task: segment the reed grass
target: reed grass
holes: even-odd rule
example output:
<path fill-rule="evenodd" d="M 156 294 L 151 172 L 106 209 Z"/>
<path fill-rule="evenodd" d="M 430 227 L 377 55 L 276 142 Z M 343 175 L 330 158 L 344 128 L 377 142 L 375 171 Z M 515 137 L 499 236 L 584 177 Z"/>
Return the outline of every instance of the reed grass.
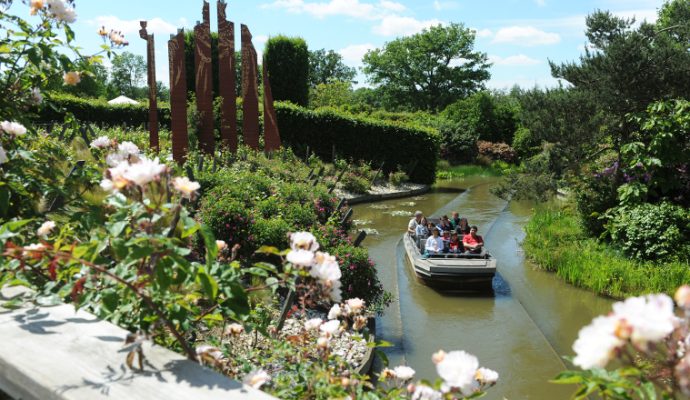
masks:
<path fill-rule="evenodd" d="M 501 164 L 494 163 L 489 166 L 481 165 L 461 165 L 451 166 L 446 163 L 440 162 L 437 171 L 437 179 L 447 179 L 467 177 L 495 177 L 505 175 L 505 170 Z"/>
<path fill-rule="evenodd" d="M 665 293 L 672 295 L 680 285 L 690 283 L 690 265 L 680 261 L 658 262 L 639 261 L 627 258 L 607 244 L 585 236 L 581 229 L 575 211 L 569 208 L 551 206 L 536 210 L 532 218 L 525 228 L 526 236 L 523 245 L 526 255 L 541 268 L 554 272 L 568 283 L 591 290 L 602 295 L 619 298 L 649 293 Z"/>

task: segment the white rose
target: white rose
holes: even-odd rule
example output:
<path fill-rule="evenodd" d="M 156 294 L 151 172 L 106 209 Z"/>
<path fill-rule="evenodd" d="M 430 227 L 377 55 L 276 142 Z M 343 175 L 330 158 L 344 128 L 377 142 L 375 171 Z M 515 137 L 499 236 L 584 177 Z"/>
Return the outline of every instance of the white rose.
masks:
<path fill-rule="evenodd" d="M 45 221 L 37 231 L 37 235 L 40 236 L 45 236 L 49 235 L 56 226 L 55 222 L 53 221 Z"/>
<path fill-rule="evenodd" d="M 339 304 L 334 304 L 330 310 L 329 309 L 328 318 L 330 320 L 337 319 L 340 315 L 341 317 L 341 308 Z"/>
<path fill-rule="evenodd" d="M 411 368 L 408 366 L 398 366 L 393 369 L 394 374 L 397 378 L 403 381 L 405 381 L 413 378 L 415 374 L 415 370 Z"/>

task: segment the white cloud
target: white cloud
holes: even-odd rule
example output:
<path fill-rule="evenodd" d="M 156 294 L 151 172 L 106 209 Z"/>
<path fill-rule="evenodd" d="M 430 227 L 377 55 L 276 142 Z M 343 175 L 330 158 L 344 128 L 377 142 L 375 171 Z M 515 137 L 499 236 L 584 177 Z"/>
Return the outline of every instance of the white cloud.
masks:
<path fill-rule="evenodd" d="M 389 0 L 381 0 L 377 3 L 364 2 L 359 0 L 330 0 L 326 2 L 309 2 L 302 0 L 275 0 L 274 2 L 262 5 L 261 8 L 274 8 L 285 9 L 289 12 L 298 13 L 306 13 L 318 18 L 323 18 L 338 15 L 352 17 L 360 19 L 375 20 L 380 19 L 388 15 L 392 12 L 400 12 L 406 9 L 403 4 Z"/>
<path fill-rule="evenodd" d="M 363 56 L 365 55 L 367 51 L 371 50 L 376 48 L 376 46 L 370 43 L 363 44 L 350 45 L 344 48 L 339 50 L 339 52 L 342 56 L 344 60 L 347 64 L 354 65 L 361 65 Z"/>
<path fill-rule="evenodd" d="M 426 28 L 444 23 L 442 21 L 435 19 L 421 21 L 411 17 L 407 17 L 392 15 L 383 18 L 379 24 L 373 27 L 373 32 L 383 36 L 402 36 L 411 35 L 419 32 Z"/>
<path fill-rule="evenodd" d="M 488 57 L 490 62 L 498 66 L 529 66 L 536 65 L 541 63 L 541 61 L 536 59 L 531 58 L 523 54 L 513 55 L 514 56 L 503 57 L 495 55 L 491 55 Z"/>
<path fill-rule="evenodd" d="M 549 45 L 560 42 L 560 35 L 540 30 L 531 26 L 510 26 L 498 30 L 495 35 L 492 43 L 500 43 L 526 46 Z"/>
<path fill-rule="evenodd" d="M 436 11 L 440 11 L 444 10 L 455 9 L 459 7 L 458 3 L 454 1 L 442 1 L 436 0 L 433 2 L 433 6 Z"/>
<path fill-rule="evenodd" d="M 489 29 L 485 29 L 469 28 L 474 31 L 477 38 L 488 38 L 493 36 L 493 32 Z"/>
<path fill-rule="evenodd" d="M 99 16 L 94 19 L 87 22 L 93 26 L 105 26 L 108 30 L 113 29 L 121 32 L 125 35 L 129 35 L 131 36 L 127 38 L 131 43 L 132 39 L 131 35 L 138 36 L 138 31 L 141 29 L 139 21 L 146 20 L 145 18 L 128 20 L 124 20 L 114 16 Z M 178 26 L 168 22 L 158 17 L 148 20 L 147 21 L 147 32 L 158 35 L 173 34 L 177 32 Z"/>

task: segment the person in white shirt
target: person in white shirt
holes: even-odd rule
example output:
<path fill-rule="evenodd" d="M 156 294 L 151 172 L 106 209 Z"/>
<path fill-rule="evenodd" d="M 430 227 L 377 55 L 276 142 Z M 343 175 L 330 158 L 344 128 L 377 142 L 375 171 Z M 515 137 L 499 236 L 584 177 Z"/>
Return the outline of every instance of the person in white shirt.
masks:
<path fill-rule="evenodd" d="M 416 234 L 416 230 L 417 226 L 421 223 L 423 215 L 422 211 L 416 211 L 414 217 L 415 218 L 412 218 L 408 224 L 408 232 L 409 234 L 414 236 Z"/>
<path fill-rule="evenodd" d="M 444 244 L 442 239 L 439 235 L 439 230 L 436 228 L 432 228 L 432 235 L 427 239 L 425 247 L 425 255 L 434 255 L 441 254 L 444 248 Z"/>

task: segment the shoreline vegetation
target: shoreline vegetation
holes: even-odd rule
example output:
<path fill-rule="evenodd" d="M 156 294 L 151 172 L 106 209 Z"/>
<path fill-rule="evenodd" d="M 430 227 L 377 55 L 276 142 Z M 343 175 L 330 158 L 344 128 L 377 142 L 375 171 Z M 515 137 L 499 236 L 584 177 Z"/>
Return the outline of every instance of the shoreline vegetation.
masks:
<path fill-rule="evenodd" d="M 471 164 L 451 165 L 447 162 L 442 160 L 437 164 L 436 179 L 439 180 L 447 180 L 455 178 L 472 177 L 495 177 L 504 176 L 513 166 L 507 163 L 500 161 L 493 161 L 490 165 L 476 164 Z"/>
<path fill-rule="evenodd" d="M 680 261 L 657 262 L 632 260 L 622 255 L 613 247 L 586 236 L 582 229 L 575 211 L 569 204 L 559 206 L 555 205 L 544 206 L 536 209 L 534 214 L 525 227 L 526 236 L 522 245 L 528 259 L 541 269 L 554 273 L 568 283 L 616 299 L 650 293 L 665 293 L 673 296 L 679 282 L 690 282 L 690 269 L 688 263 Z"/>

